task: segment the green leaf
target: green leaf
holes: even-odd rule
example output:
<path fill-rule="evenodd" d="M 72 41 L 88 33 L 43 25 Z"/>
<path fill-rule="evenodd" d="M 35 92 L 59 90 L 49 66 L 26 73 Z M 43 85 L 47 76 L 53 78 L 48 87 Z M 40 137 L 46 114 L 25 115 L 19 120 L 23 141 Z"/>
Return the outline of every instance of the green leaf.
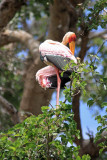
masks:
<path fill-rule="evenodd" d="M 95 120 L 97 120 L 99 124 L 101 121 L 101 115 L 97 116 L 96 116 Z"/>
<path fill-rule="evenodd" d="M 96 95 L 94 94 L 90 94 L 90 95 L 94 100 L 96 97 Z"/>
<path fill-rule="evenodd" d="M 91 160 L 91 157 L 87 154 L 88 155 L 83 155 L 82 158 L 82 160 Z"/>
<path fill-rule="evenodd" d="M 42 112 L 47 111 L 49 108 L 49 106 L 45 106 L 41 107 Z"/>
<path fill-rule="evenodd" d="M 107 106 L 107 102 L 103 102 L 101 105 L 102 108 L 106 106 Z"/>
<path fill-rule="evenodd" d="M 87 104 L 89 107 L 93 105 L 94 104 L 94 100 L 92 99 L 88 101 Z"/>
<path fill-rule="evenodd" d="M 98 126 L 97 129 L 98 131 L 102 129 L 102 126 Z"/>
<path fill-rule="evenodd" d="M 82 157 L 78 156 L 77 155 L 76 160 L 81 160 L 81 158 Z"/>

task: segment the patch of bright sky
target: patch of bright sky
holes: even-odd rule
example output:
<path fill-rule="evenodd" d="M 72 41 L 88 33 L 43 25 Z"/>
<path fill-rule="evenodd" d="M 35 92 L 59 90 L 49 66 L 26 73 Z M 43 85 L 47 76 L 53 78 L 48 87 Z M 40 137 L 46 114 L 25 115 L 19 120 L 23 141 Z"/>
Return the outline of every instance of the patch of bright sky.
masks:
<path fill-rule="evenodd" d="M 18 57 L 24 60 L 28 55 L 28 51 L 30 50 L 27 49 L 25 50 L 23 50 L 17 53 L 17 57 Z"/>
<path fill-rule="evenodd" d="M 92 31 L 100 32 L 104 30 L 105 29 L 100 26 L 99 25 L 96 31 L 96 29 L 92 29 Z"/>
<path fill-rule="evenodd" d="M 31 20 L 27 18 L 26 17 L 26 22 L 29 28 L 31 25 Z"/>
<path fill-rule="evenodd" d="M 18 25 L 18 29 L 22 29 L 23 28 L 23 24 L 19 22 Z"/>
<path fill-rule="evenodd" d="M 77 57 L 79 52 L 80 52 L 81 47 L 80 49 L 80 47 L 75 47 L 75 57 Z"/>
<path fill-rule="evenodd" d="M 87 16 L 92 12 L 87 9 L 85 9 L 84 12 L 86 16 Z"/>

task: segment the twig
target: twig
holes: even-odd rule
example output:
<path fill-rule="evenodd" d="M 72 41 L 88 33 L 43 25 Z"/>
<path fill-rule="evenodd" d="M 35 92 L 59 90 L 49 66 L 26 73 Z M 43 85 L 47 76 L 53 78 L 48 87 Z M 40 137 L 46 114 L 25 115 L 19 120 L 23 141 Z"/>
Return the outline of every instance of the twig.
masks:
<path fill-rule="evenodd" d="M 65 103 L 66 103 L 67 99 L 66 99 L 62 102 Z"/>
<path fill-rule="evenodd" d="M 54 108 L 50 102 L 49 103 L 53 109 L 54 109 Z"/>

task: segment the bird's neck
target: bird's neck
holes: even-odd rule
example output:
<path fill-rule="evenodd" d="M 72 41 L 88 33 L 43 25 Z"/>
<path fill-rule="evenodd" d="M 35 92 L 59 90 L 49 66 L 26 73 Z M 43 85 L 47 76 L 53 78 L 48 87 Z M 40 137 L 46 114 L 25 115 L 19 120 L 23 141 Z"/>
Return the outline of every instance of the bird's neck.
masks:
<path fill-rule="evenodd" d="M 69 43 L 69 48 L 73 55 L 74 55 L 75 49 L 75 41 L 73 41 Z M 62 44 L 66 46 L 67 44 L 67 42 L 63 40 L 62 43 Z"/>
<path fill-rule="evenodd" d="M 66 41 L 62 41 L 61 43 L 66 46 L 67 45 Z"/>

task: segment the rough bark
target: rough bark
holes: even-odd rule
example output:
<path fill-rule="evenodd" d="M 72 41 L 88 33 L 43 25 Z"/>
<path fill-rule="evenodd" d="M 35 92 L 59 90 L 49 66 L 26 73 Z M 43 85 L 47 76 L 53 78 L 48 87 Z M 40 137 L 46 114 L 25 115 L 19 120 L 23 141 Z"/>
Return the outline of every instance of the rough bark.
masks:
<path fill-rule="evenodd" d="M 0 4 L 0 31 L 4 28 L 15 15 L 17 11 L 18 12 L 21 8 L 23 4 L 24 5 L 27 0 L 3 0 Z"/>
<path fill-rule="evenodd" d="M 99 156 L 99 151 L 101 148 L 97 145 L 101 143 L 101 142 L 105 142 L 106 140 L 105 136 L 106 137 L 107 136 L 107 132 L 105 130 L 103 133 L 102 131 L 101 137 L 95 144 L 94 139 L 95 138 L 91 135 L 89 135 L 89 139 L 85 140 L 83 140 L 82 144 L 83 144 L 81 148 L 80 149 L 80 153 L 79 151 L 80 156 L 84 155 L 85 154 L 89 154 L 91 156 L 91 160 L 97 160 L 97 159 Z M 107 151 L 107 147 L 106 149 L 103 151 Z"/>
<path fill-rule="evenodd" d="M 50 6 L 50 16 L 49 31 L 48 38 L 50 38 L 54 40 L 60 41 L 60 43 L 64 35 L 69 29 L 70 18 L 67 10 L 65 5 L 64 4 L 64 3 L 59 0 L 54 0 L 53 4 L 51 5 Z"/>
<path fill-rule="evenodd" d="M 80 137 L 82 138 L 78 139 L 76 137 L 75 142 L 77 145 L 82 145 L 83 136 L 82 135 L 82 131 L 80 117 L 80 93 L 76 95 L 73 97 L 72 103 L 74 115 L 74 120 L 75 120 L 77 124 L 77 128 L 80 132 Z"/>
<path fill-rule="evenodd" d="M 88 33 L 82 36 L 81 39 L 81 45 L 80 43 L 81 49 L 79 53 L 79 58 L 81 59 L 81 63 L 83 61 L 86 54 L 87 49 L 88 49 L 87 45 L 89 41 L 88 35 L 89 37 L 89 31 Z"/>
<path fill-rule="evenodd" d="M 11 117 L 13 124 L 17 124 L 19 121 L 18 112 L 15 107 L 4 98 L 1 96 L 0 97 L 0 103 L 3 107 L 11 116 Z"/>

